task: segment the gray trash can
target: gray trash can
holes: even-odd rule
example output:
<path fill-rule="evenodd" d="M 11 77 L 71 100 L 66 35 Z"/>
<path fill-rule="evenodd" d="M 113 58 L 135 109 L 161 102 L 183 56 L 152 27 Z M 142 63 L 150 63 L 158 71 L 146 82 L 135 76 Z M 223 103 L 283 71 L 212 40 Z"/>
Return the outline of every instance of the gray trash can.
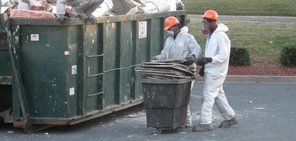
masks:
<path fill-rule="evenodd" d="M 186 120 L 186 116 L 187 106 L 189 103 L 191 89 L 191 85 L 193 78 L 189 79 L 168 79 L 164 80 L 160 79 L 142 79 L 143 90 L 144 100 L 144 104 L 146 111 L 147 127 L 152 127 L 158 130 L 156 131 L 160 133 L 164 131 L 173 131 L 185 125 Z"/>

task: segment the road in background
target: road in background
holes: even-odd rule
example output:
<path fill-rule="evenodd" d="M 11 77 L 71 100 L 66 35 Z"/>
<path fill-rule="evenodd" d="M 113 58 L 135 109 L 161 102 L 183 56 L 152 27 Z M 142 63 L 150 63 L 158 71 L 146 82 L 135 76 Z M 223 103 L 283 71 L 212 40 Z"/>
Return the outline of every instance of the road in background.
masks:
<path fill-rule="evenodd" d="M 262 23 L 267 23 L 265 22 L 272 23 L 280 23 L 295 24 L 296 22 L 296 17 L 292 17 L 278 16 L 232 16 L 220 15 L 219 20 L 223 22 L 223 21 L 227 21 L 236 22 L 234 21 L 241 22 L 245 22 Z M 189 18 L 192 20 L 197 20 L 201 21 L 202 17 L 202 15 L 188 15 L 188 19 Z"/>

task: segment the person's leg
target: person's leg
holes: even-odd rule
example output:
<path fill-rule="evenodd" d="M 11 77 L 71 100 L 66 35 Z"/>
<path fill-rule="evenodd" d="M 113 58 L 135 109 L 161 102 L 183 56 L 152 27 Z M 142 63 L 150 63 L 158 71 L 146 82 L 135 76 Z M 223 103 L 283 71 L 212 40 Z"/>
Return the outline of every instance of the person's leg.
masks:
<path fill-rule="evenodd" d="M 201 111 L 200 120 L 200 124 L 211 124 L 212 122 L 212 113 L 213 107 L 215 103 L 215 99 L 218 95 L 218 93 L 220 89 L 221 84 L 217 78 L 215 77 L 207 76 L 205 81 L 203 95 L 203 99 Z"/>
<path fill-rule="evenodd" d="M 228 128 L 232 126 L 233 125 L 238 124 L 237 120 L 235 116 L 235 113 L 233 109 L 229 104 L 227 99 L 225 95 L 225 93 L 223 89 L 223 86 L 221 86 L 219 93 L 215 100 L 217 107 L 220 113 L 221 113 L 225 120 L 220 124 L 219 128 Z"/>
<path fill-rule="evenodd" d="M 217 97 L 219 90 L 219 89 L 222 84 L 219 78 L 218 78 L 214 76 L 210 76 L 206 74 L 205 77 L 205 81 L 203 95 L 202 105 L 200 119 L 200 124 L 197 125 L 193 127 L 192 131 L 197 132 L 205 131 L 209 131 L 213 130 L 212 121 L 212 113 L 213 107 L 215 103 L 215 98 Z"/>
<path fill-rule="evenodd" d="M 235 115 L 235 113 L 231 106 L 230 106 L 226 97 L 225 94 L 224 89 L 223 91 L 223 87 L 222 85 L 219 91 L 218 95 L 215 100 L 217 107 L 220 113 L 221 113 L 225 120 L 229 120 L 233 118 Z"/>

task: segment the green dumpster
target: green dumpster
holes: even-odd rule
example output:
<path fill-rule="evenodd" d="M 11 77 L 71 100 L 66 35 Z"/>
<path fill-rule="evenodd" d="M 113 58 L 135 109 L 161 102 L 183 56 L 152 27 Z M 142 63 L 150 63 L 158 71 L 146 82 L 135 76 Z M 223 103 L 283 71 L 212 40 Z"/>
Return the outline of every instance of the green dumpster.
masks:
<path fill-rule="evenodd" d="M 0 117 L 2 112 L 10 108 L 12 103 L 12 97 L 11 78 L 12 80 L 11 73 L 11 67 L 8 50 L 7 36 L 5 30 L 5 29 L 7 26 L 7 19 L 8 19 L 7 15 L 3 14 L 0 14 Z"/>
<path fill-rule="evenodd" d="M 75 124 L 133 106 L 143 103 L 142 85 L 139 81 L 141 76 L 134 71 L 134 66 L 144 61 L 150 60 L 151 56 L 158 54 L 163 47 L 165 36 L 163 29 L 163 22 L 166 17 L 173 15 L 180 17 L 182 23 L 186 15 L 186 10 L 166 13 L 148 14 L 129 16 L 102 17 L 97 19 L 97 24 L 92 24 L 84 23 L 78 19 L 72 19 L 61 25 L 55 20 L 10 19 L 9 29 L 11 29 L 10 44 L 10 48 L 14 51 L 13 56 L 15 63 L 12 65 L 18 73 L 12 76 L 17 83 L 12 83 L 13 102 L 11 115 L 4 120 L 9 123 L 24 123 L 30 126 L 21 126 L 31 131 L 32 125 L 70 125 Z M 23 124 L 14 124 L 17 126 Z"/>

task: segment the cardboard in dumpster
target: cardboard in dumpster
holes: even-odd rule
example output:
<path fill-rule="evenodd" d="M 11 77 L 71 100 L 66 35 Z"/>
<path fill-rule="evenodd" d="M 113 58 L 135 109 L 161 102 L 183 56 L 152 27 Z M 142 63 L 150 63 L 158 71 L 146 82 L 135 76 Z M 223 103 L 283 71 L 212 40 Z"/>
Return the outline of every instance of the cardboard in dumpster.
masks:
<path fill-rule="evenodd" d="M 56 17 L 50 12 L 42 11 L 38 11 L 23 9 L 11 9 L 10 12 L 10 17 L 13 18 L 19 18 L 36 19 L 52 19 Z"/>

